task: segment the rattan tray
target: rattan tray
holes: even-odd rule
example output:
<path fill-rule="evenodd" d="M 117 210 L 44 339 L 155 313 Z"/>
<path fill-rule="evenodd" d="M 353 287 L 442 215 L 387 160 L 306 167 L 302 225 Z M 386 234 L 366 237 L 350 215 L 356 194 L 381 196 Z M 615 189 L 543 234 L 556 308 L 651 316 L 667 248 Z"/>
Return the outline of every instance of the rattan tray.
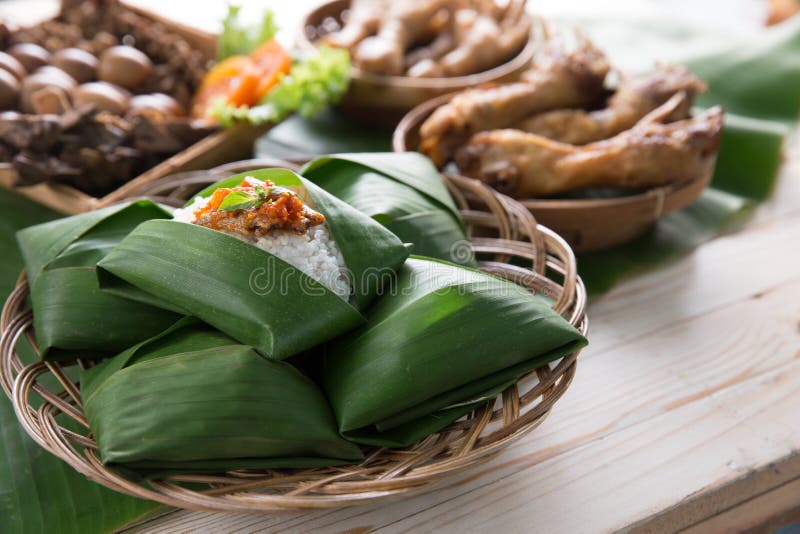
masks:
<path fill-rule="evenodd" d="M 24 337 L 35 346 L 32 333 L 32 313 L 27 302 L 28 286 L 23 272 L 0 315 L 0 384 L 12 401 L 19 421 L 37 443 L 90 479 L 116 491 L 181 508 L 212 511 L 251 512 L 342 507 L 423 491 L 443 478 L 482 463 L 539 426 L 570 384 L 576 370 L 577 352 L 535 370 L 499 395 L 493 404 L 487 405 L 405 450 L 367 449 L 365 462 L 356 466 L 294 470 L 236 471 L 210 476 L 185 476 L 142 482 L 107 469 L 100 461 L 81 406 L 80 385 L 72 379 L 69 367 L 83 365 L 82 361 L 22 363 L 15 348 Z M 450 175 L 444 178 L 463 215 L 482 270 L 514 281 L 553 298 L 554 308 L 585 334 L 588 325 L 585 316 L 586 292 L 576 270 L 574 254 L 564 240 L 546 227 L 539 226 L 524 206 L 476 181 Z M 267 166 L 290 166 L 284 162 L 253 160 L 226 166 L 213 172 L 191 173 L 154 182 L 148 189 L 148 196 L 177 205 L 202 186 L 231 173 Z M 57 390 L 49 384 L 62 384 Z"/>

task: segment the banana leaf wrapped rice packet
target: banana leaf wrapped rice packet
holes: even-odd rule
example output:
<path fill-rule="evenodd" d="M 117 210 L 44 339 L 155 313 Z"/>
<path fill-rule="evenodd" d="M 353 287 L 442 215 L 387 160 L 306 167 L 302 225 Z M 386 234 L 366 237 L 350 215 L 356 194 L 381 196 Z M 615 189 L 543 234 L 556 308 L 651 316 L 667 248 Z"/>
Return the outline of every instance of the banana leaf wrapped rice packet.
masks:
<path fill-rule="evenodd" d="M 413 244 L 413 254 L 430 257 L 470 266 L 474 264 L 473 255 L 467 239 L 465 228 L 459 212 L 437 169 L 428 158 L 418 153 L 361 153 L 337 154 L 316 158 L 303 167 L 300 173 L 327 191 L 380 222 L 404 241 Z"/>
<path fill-rule="evenodd" d="M 235 175 L 202 191 L 182 210 L 175 212 L 175 220 L 149 221 L 139 226 L 98 265 L 101 286 L 107 291 L 190 314 L 271 358 L 282 359 L 312 348 L 364 323 L 362 312 L 408 256 L 408 249 L 395 235 L 367 216 L 287 169 L 265 169 Z"/>
<path fill-rule="evenodd" d="M 107 356 L 157 334 L 179 319 L 179 314 L 103 292 L 98 286 L 96 264 L 129 233 L 141 223 L 150 220 L 171 218 L 171 213 L 150 201 L 137 201 L 65 218 L 34 226 L 18 232 L 17 239 L 24 261 L 31 294 L 36 339 L 40 354 L 46 360 L 69 359 L 76 357 L 100 357 Z"/>
<path fill-rule="evenodd" d="M 324 357 L 320 380 L 332 405 L 343 436 L 357 443 L 394 447 L 404 447 L 444 427 L 492 398 L 527 372 L 582 348 L 587 343 L 582 334 L 551 309 L 548 301 L 511 282 L 449 263 L 412 256 L 398 273 L 396 288 L 372 307 L 366 325 L 329 343 Z"/>
<path fill-rule="evenodd" d="M 105 463 L 134 469 L 148 476 L 161 476 L 172 473 L 213 472 L 233 469 L 328 466 L 359 462 L 363 457 L 360 448 L 339 436 L 331 409 L 317 386 L 288 363 L 265 358 L 250 347 L 242 344 L 193 318 L 185 318 L 162 333 L 123 352 L 83 372 L 81 378 L 82 397 L 86 416 L 97 442 L 101 460 Z"/>

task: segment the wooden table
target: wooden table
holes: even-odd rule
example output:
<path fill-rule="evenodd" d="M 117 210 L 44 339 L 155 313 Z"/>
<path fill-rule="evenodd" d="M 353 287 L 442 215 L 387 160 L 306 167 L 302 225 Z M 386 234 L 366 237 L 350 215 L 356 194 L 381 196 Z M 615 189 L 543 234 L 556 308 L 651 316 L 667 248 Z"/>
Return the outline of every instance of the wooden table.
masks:
<path fill-rule="evenodd" d="M 745 231 L 707 243 L 692 255 L 669 266 L 623 283 L 590 305 L 590 347 L 582 354 L 574 383 L 542 426 L 480 469 L 444 482 L 431 492 L 403 500 L 341 510 L 270 516 L 176 512 L 146 524 L 147 532 L 204 531 L 224 532 L 387 531 L 597 532 L 628 528 L 639 531 L 710 530 L 744 529 L 773 520 L 772 526 L 800 520 L 800 353 L 800 143 L 794 141 L 773 201 L 763 204 Z"/>
<path fill-rule="evenodd" d="M 196 531 L 388 531 L 594 532 L 628 528 L 641 531 L 742 529 L 760 524 L 777 525 L 800 518 L 800 344 L 800 144 L 795 139 L 788 148 L 789 156 L 773 200 L 761 206 L 744 231 L 714 240 L 681 261 L 623 283 L 590 305 L 590 346 L 581 357 L 574 384 L 541 427 L 478 470 L 446 481 L 430 492 L 403 500 L 347 509 L 274 516 L 214 514 L 179 511 L 151 522 L 144 527 L 151 532 Z M 301 14 L 309 1 L 285 9 Z"/>
<path fill-rule="evenodd" d="M 599 532 L 627 528 L 640 531 L 742 529 L 766 523 L 773 526 L 800 519 L 800 318 L 800 143 L 794 140 L 773 200 L 762 205 L 745 231 L 707 243 L 690 256 L 671 265 L 624 282 L 589 307 L 591 346 L 582 354 L 574 383 L 541 427 L 478 470 L 447 480 L 430 492 L 403 500 L 347 509 L 271 516 L 173 512 L 138 527 L 146 532 L 387 531 Z M 219 4 L 173 2 L 159 4 L 166 14 L 184 15 L 181 20 L 211 28 L 223 9 Z M 280 21 L 290 28 L 313 1 L 275 4 Z M 154 7 L 158 2 L 139 0 L 139 4 Z"/>

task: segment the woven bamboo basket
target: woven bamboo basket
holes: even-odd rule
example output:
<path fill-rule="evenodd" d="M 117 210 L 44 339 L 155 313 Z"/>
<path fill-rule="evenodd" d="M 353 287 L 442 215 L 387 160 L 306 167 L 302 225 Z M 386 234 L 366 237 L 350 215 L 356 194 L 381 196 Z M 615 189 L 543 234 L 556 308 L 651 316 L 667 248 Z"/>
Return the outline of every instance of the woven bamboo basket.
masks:
<path fill-rule="evenodd" d="M 214 475 L 176 476 L 160 480 L 141 481 L 107 469 L 101 462 L 82 410 L 80 384 L 74 380 L 75 368 L 90 364 L 80 360 L 69 362 L 38 362 L 24 365 L 17 352 L 17 345 L 25 338 L 36 348 L 32 330 L 32 314 L 27 301 L 29 289 L 23 272 L 0 315 L 0 384 L 12 401 L 18 418 L 27 433 L 40 445 L 91 480 L 122 493 L 181 508 L 210 511 L 253 512 L 344 507 L 423 491 L 443 478 L 481 464 L 540 425 L 569 386 L 576 370 L 577 352 L 535 370 L 504 391 L 496 400 L 406 449 L 365 448 L 365 460 L 360 465 L 332 468 L 231 471 Z M 548 228 L 538 225 L 528 210 L 515 201 L 474 180 L 453 176 L 443 177 L 456 201 L 469 230 L 471 246 L 478 257 L 481 270 L 518 282 L 534 292 L 552 297 L 553 308 L 585 334 L 587 329 L 585 288 L 577 275 L 574 255 L 565 241 Z M 233 173 L 268 166 L 292 166 L 284 162 L 263 159 L 233 163 L 211 171 L 189 173 L 160 180 L 148 186 L 147 197 L 178 206 L 201 187 Z"/>
<path fill-rule="evenodd" d="M 694 202 L 710 184 L 713 174 L 715 159 L 711 159 L 706 166 L 693 176 L 686 176 L 684 180 L 663 186 L 649 188 L 629 194 L 596 198 L 532 198 L 519 200 L 539 221 L 551 228 L 564 238 L 576 252 L 592 252 L 623 244 L 643 235 L 653 227 L 657 220 Z M 413 151 L 418 148 L 420 140 L 419 130 L 427 118 L 437 109 L 451 100 L 456 93 L 432 99 L 414 108 L 400 121 L 393 134 L 392 145 L 395 152 Z"/>

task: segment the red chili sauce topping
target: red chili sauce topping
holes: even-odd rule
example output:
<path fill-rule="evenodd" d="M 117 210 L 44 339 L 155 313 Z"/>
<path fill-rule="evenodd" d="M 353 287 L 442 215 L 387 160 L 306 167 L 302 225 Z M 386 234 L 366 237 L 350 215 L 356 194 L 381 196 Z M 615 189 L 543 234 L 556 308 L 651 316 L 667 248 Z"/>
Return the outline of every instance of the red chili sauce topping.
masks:
<path fill-rule="evenodd" d="M 247 176 L 240 185 L 232 188 L 220 188 L 214 191 L 207 205 L 195 212 L 196 219 L 194 223 L 216 230 L 234 232 L 249 236 L 262 237 L 274 230 L 289 231 L 299 234 L 305 234 L 309 228 L 325 223 L 324 215 L 306 206 L 294 191 L 276 185 L 270 181 L 261 181 Z"/>

